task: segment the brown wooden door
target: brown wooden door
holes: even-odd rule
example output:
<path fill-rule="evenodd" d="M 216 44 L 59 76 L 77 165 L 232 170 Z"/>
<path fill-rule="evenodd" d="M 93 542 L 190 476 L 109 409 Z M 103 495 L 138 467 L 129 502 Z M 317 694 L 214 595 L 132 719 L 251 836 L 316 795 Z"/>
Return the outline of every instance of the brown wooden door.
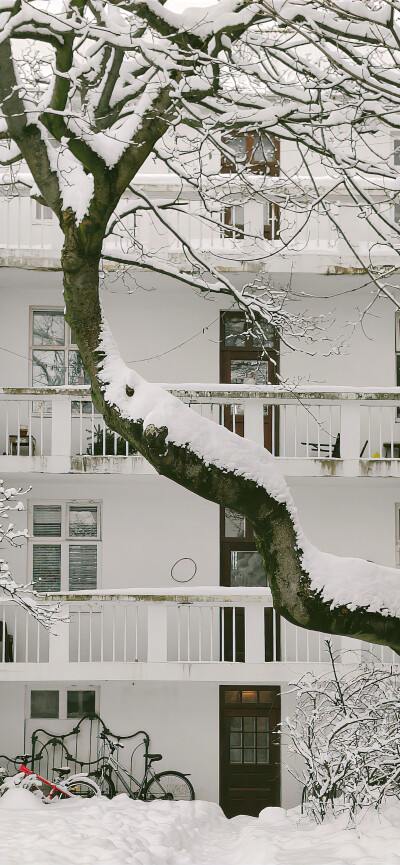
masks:
<path fill-rule="evenodd" d="M 280 805 L 280 748 L 277 730 L 280 719 L 280 696 L 279 689 L 273 687 L 267 688 L 256 686 L 225 686 L 220 686 L 220 805 L 228 818 L 241 814 L 257 816 L 264 807 Z"/>
<path fill-rule="evenodd" d="M 243 313 L 237 312 L 223 312 L 221 316 L 220 361 L 220 383 L 239 384 L 253 384 L 262 385 L 275 384 L 277 380 L 279 353 L 277 339 L 272 327 L 265 331 L 264 344 L 248 331 Z M 278 409 L 274 406 L 265 406 L 264 413 L 264 446 L 277 456 L 278 432 Z M 229 429 L 240 436 L 244 436 L 244 413 L 243 404 L 239 399 L 237 403 L 224 407 L 224 425 Z"/>

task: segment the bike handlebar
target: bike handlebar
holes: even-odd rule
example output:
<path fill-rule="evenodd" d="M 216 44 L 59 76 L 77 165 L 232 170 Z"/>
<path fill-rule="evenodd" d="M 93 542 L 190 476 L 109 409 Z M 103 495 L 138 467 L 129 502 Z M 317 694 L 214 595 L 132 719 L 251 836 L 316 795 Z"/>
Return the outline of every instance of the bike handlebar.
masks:
<path fill-rule="evenodd" d="M 115 750 L 117 748 L 124 748 L 124 744 L 123 746 L 120 741 L 114 742 L 111 741 L 110 736 L 111 734 L 106 734 L 103 730 L 101 734 L 100 732 L 99 738 L 107 742 L 111 750 Z"/>

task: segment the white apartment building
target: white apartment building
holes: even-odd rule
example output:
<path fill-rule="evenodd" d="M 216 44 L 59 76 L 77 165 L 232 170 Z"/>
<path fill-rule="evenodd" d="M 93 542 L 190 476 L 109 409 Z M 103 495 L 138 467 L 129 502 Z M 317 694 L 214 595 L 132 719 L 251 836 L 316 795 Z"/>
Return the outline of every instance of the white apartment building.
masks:
<path fill-rule="evenodd" d="M 49 635 L 11 601 L 0 598 L 0 753 L 30 753 L 33 733 L 40 728 L 54 735 L 71 732 L 83 715 L 97 713 L 111 731 L 123 737 L 144 729 L 164 760 L 156 765 L 189 773 L 197 797 L 220 802 L 227 815 L 257 812 L 267 805 L 295 806 L 302 795 L 288 768 L 290 757 L 273 730 L 294 708 L 290 684 L 308 670 L 322 671 L 328 662 L 323 635 L 303 631 L 277 618 L 249 526 L 236 514 L 225 512 L 161 477 L 96 415 L 74 338 L 63 318 L 62 276 L 59 267 L 61 234 L 50 211 L 22 194 L 0 200 L 0 274 L 0 475 L 8 486 L 27 488 L 27 514 L 19 516 L 21 527 L 27 517 L 30 538 L 21 549 L 1 552 L 9 559 L 15 579 L 32 583 L 37 590 L 60 596 L 70 619 Z M 302 306 L 332 318 L 331 336 L 349 340 L 348 352 L 294 352 L 271 335 L 270 361 L 263 359 L 256 341 L 244 333 L 242 318 L 229 297 L 201 297 L 176 280 L 133 269 L 124 277 L 112 266 L 104 275 L 102 298 L 107 317 L 125 361 L 150 380 L 160 382 L 204 416 L 272 449 L 292 490 L 304 530 L 314 544 L 337 554 L 360 556 L 392 566 L 399 563 L 400 492 L 399 321 L 392 304 L 381 298 L 359 328 L 351 325 L 369 300 L 371 287 L 327 219 L 312 220 L 293 249 L 268 260 L 269 272 L 278 285 L 292 284 Z M 188 194 L 186 209 L 179 217 L 193 244 L 227 267 L 226 250 L 237 243 L 236 263 L 229 262 L 230 276 L 239 286 L 249 277 L 249 262 L 244 270 L 234 226 L 251 225 L 269 250 L 277 243 L 278 211 L 256 200 L 224 207 L 225 231 L 199 235 L 193 215 L 198 204 Z M 156 234 L 153 224 L 143 217 L 132 229 L 161 255 L 184 268 L 184 258 L 177 245 Z M 361 252 L 369 247 L 365 221 L 358 227 L 345 201 L 337 203 L 337 215 Z M 140 181 L 150 196 L 168 195 L 174 181 L 151 163 Z M 333 638 L 341 664 L 350 664 L 348 648 L 363 649 L 355 640 Z M 79 743 L 81 759 L 90 760 L 88 732 Z M 382 660 L 397 661 L 389 650 L 377 650 Z M 288 388 L 276 385 L 275 364 Z M 45 741 L 39 733 L 36 747 Z"/>

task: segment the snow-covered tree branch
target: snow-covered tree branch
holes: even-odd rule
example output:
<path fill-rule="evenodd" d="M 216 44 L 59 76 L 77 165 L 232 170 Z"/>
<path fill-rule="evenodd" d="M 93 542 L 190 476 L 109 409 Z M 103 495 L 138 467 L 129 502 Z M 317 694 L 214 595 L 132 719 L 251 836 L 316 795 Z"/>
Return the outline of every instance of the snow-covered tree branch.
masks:
<path fill-rule="evenodd" d="M 0 2 L 0 104 L 3 165 L 18 183 L 14 159 L 19 153 L 31 172 L 31 194 L 54 210 L 65 237 L 62 258 L 66 314 L 92 382 L 93 399 L 109 425 L 149 459 L 158 471 L 198 494 L 249 517 L 269 575 L 277 611 L 302 626 L 384 643 L 400 651 L 400 582 L 397 570 L 318 552 L 303 535 L 289 491 L 272 458 L 261 448 L 201 419 L 160 388 L 150 386 L 122 362 L 102 314 L 99 298 L 99 268 L 102 257 L 178 276 L 188 287 L 230 295 L 260 334 L 271 323 L 286 343 L 291 335 L 318 338 L 319 326 L 288 312 L 266 272 L 239 290 L 221 269 L 219 255 L 199 252 L 174 220 L 189 187 L 197 207 L 193 219 L 224 232 L 224 212 L 251 200 L 280 211 L 279 230 L 259 237 L 250 224 L 234 226 L 233 260 L 264 262 L 283 251 L 295 255 L 310 220 L 323 213 L 353 255 L 354 265 L 367 273 L 374 292 L 370 303 L 383 294 L 399 307 L 396 289 L 389 283 L 387 254 L 392 274 L 398 266 L 399 224 L 393 216 L 400 182 L 387 139 L 399 126 L 400 79 L 398 70 L 399 0 L 346 4 L 316 0 L 295 2 L 224 0 L 178 13 L 156 0 L 112 3 L 107 0 L 61 0 L 56 13 L 50 5 Z M 144 212 L 180 243 L 187 267 L 184 275 L 132 238 L 131 214 Z M 151 153 L 164 164 L 174 181 L 169 197 L 161 203 L 144 195 L 136 178 Z M 355 212 L 369 232 L 368 253 L 360 252 L 338 222 L 335 209 L 338 198 Z M 287 165 L 280 158 L 280 141 L 291 142 L 293 160 Z M 120 248 L 111 253 L 104 241 L 117 236 Z"/>
<path fill-rule="evenodd" d="M 16 582 L 11 573 L 6 559 L 0 558 L 0 588 L 3 594 L 21 607 L 47 629 L 51 628 L 60 618 L 58 605 L 45 603 L 37 592 L 33 590 L 31 586 Z M 5 542 L 14 547 L 20 546 L 28 537 L 27 529 L 16 529 L 14 523 L 9 520 L 13 511 L 17 512 L 24 511 L 24 504 L 20 497 L 26 494 L 27 490 L 12 488 L 6 488 L 0 479 L 0 543 Z"/>

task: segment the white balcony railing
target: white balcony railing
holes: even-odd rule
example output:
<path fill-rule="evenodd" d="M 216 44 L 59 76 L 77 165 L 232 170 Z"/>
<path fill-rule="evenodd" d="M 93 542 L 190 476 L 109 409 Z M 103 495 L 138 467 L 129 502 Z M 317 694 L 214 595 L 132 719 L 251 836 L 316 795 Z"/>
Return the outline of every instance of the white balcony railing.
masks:
<path fill-rule="evenodd" d="M 400 466 L 400 389 L 305 388 L 296 392 L 277 387 L 230 385 L 199 385 L 183 384 L 164 387 L 180 398 L 199 414 L 269 448 L 278 459 L 286 461 L 285 472 L 293 471 L 296 462 L 300 465 L 299 473 L 313 473 L 305 466 L 319 462 L 318 472 L 327 473 L 327 464 L 338 474 L 367 473 L 373 469 L 364 466 L 366 462 L 383 463 L 386 471 L 389 463 Z M 107 428 L 102 417 L 96 413 L 91 401 L 89 387 L 5 389 L 0 389 L 0 455 L 0 466 L 3 472 L 12 466 L 19 471 L 77 471 L 95 466 L 96 458 L 135 457 L 133 449 L 123 440 Z"/>
<path fill-rule="evenodd" d="M 289 664 L 320 664 L 328 661 L 325 641 L 326 635 L 297 628 L 276 616 L 269 589 L 200 587 L 183 590 L 138 590 L 85 592 L 65 595 L 45 595 L 50 602 L 62 600 L 61 610 L 67 621 L 59 622 L 52 633 L 47 632 L 28 614 L 9 600 L 0 599 L 0 670 L 12 677 L 12 671 L 27 665 L 46 667 L 50 677 L 53 666 L 90 665 L 94 671 L 112 665 L 163 665 L 164 670 L 170 666 L 189 665 L 224 668 L 228 665 L 258 665 L 270 667 L 278 662 Z M 354 663 L 354 655 L 349 649 L 366 652 L 369 647 L 354 640 L 331 638 L 340 663 Z M 399 658 L 390 649 L 373 647 L 381 661 L 399 664 Z"/>
<path fill-rule="evenodd" d="M 247 268 L 253 262 L 262 260 L 271 248 L 279 248 L 279 221 L 281 238 L 286 254 L 289 249 L 295 259 L 304 259 L 304 268 L 312 267 L 323 257 L 325 270 L 328 255 L 331 272 L 337 272 L 337 268 L 359 267 L 361 261 L 349 250 L 356 248 L 363 260 L 368 261 L 371 255 L 377 260 L 397 259 L 395 250 L 385 245 L 377 246 L 375 233 L 367 226 L 360 239 L 353 217 L 353 201 L 344 199 L 335 216 L 335 222 L 340 225 L 342 235 L 349 239 L 350 249 L 330 221 L 317 214 L 304 227 L 301 215 L 281 207 L 279 220 L 277 206 L 265 202 L 255 194 L 249 197 L 247 187 L 243 196 L 243 186 L 233 178 L 221 180 L 225 185 L 224 202 L 217 203 L 212 220 L 199 199 L 194 199 L 190 190 L 182 191 L 179 179 L 165 174 L 144 174 L 137 178 L 137 187 L 157 203 L 162 199 L 174 201 L 180 198 L 179 206 L 172 210 L 169 215 L 172 232 L 164 226 L 149 212 L 132 214 L 118 224 L 118 236 L 106 237 L 103 252 L 117 256 L 122 252 L 131 254 L 134 261 L 145 249 L 149 256 L 156 256 L 160 262 L 171 257 L 176 264 L 185 263 L 184 247 L 176 239 L 177 232 L 193 249 L 215 258 L 215 267 L 229 259 L 231 267 L 241 269 L 243 259 L 247 259 Z M 24 263 L 34 266 L 59 266 L 63 237 L 55 217 L 47 218 L 44 212 L 37 213 L 37 204 L 28 195 L 0 196 L 0 256 L 4 263 L 14 266 Z M 291 187 L 290 181 L 276 178 L 282 192 L 290 197 Z M 281 263 L 275 256 L 274 266 L 286 271 L 288 266 L 285 255 Z M 232 209 L 241 213 L 228 219 L 228 228 L 226 212 Z M 121 201 L 122 210 L 129 209 L 131 198 Z M 336 209 L 336 191 L 330 205 Z M 298 193 L 298 177 L 294 182 Z M 374 197 L 374 190 L 370 189 L 368 193 Z M 396 237 L 389 238 L 395 245 Z M 261 188 L 264 179 L 259 177 Z M 247 236 L 243 239 L 242 228 Z"/>

